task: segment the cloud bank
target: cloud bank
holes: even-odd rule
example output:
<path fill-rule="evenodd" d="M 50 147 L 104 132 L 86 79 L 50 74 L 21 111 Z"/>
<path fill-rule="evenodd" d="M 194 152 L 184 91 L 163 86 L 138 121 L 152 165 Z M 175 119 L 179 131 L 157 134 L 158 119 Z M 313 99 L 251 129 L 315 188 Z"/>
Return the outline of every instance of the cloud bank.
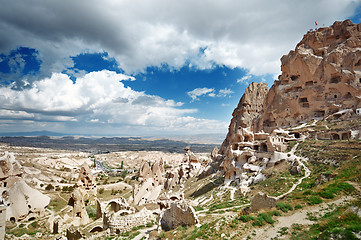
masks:
<path fill-rule="evenodd" d="M 14 1 L 0 0 L 0 52 L 6 52 L 19 46 L 31 47 L 37 49 L 43 63 L 41 71 L 47 78 L 54 72 L 59 72 L 68 67 L 72 67 L 73 63 L 70 57 L 85 52 L 107 52 L 118 61 L 119 65 L 127 74 L 142 71 L 148 66 L 160 66 L 165 63 L 174 68 L 179 68 L 188 64 L 200 69 L 210 68 L 216 64 L 233 68 L 238 67 L 248 69 L 251 74 L 260 75 L 268 73 L 277 74 L 280 70 L 279 58 L 293 48 L 307 30 L 314 27 L 315 19 L 321 25 L 330 25 L 336 18 L 341 20 L 353 14 L 360 1 L 348 0 L 263 1 L 235 0 L 218 1 L 208 0 L 199 2 L 190 0 L 180 1 L 167 1 L 161 0 L 145 1 L 137 0 L 115 1 L 109 0 L 99 1 L 95 0 L 81 1 L 65 0 L 61 1 L 21 0 Z"/>
<path fill-rule="evenodd" d="M 106 127 L 124 132 L 124 125 L 130 133 L 142 129 L 146 133 L 156 129 L 161 129 L 165 132 L 200 131 L 207 131 L 213 128 L 223 129 L 227 126 L 224 122 L 196 118 L 188 116 L 198 110 L 194 109 L 181 109 L 182 103 L 164 99 L 158 96 L 150 95 L 125 87 L 122 81 L 133 80 L 133 77 L 111 71 L 104 70 L 90 73 L 73 83 L 67 74 L 55 73 L 50 77 L 35 82 L 28 88 L 21 91 L 15 90 L 10 86 L 0 88 L 0 120 L 20 120 L 30 122 L 48 124 L 55 124 L 65 126 L 70 125 L 74 128 L 95 129 L 100 130 Z"/>

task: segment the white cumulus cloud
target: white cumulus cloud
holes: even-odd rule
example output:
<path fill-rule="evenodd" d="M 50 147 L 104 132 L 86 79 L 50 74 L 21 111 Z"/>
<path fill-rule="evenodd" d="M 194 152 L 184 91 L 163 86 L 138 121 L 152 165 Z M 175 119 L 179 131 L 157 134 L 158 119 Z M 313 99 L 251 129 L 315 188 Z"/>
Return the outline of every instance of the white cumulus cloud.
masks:
<path fill-rule="evenodd" d="M 197 98 L 203 95 L 208 95 L 212 97 L 213 95 L 214 97 L 214 93 L 215 89 L 211 88 L 207 88 L 205 87 L 203 88 L 197 88 L 191 91 L 187 92 L 188 96 L 189 96 L 193 99 L 191 100 L 194 101 L 199 100 L 199 98 Z"/>
<path fill-rule="evenodd" d="M 20 91 L 14 90 L 9 86 L 0 88 L 0 119 L 12 119 L 20 126 L 26 126 L 25 121 L 51 123 L 57 122 L 65 127 L 70 124 L 74 130 L 79 129 L 84 130 L 94 125 L 100 132 L 105 128 L 117 128 L 120 134 L 126 131 L 133 132 L 129 129 L 145 128 L 149 133 L 159 131 L 173 132 L 184 131 L 197 131 L 215 127 L 219 129 L 226 129 L 223 122 L 204 119 L 198 119 L 191 116 L 197 109 L 186 109 L 180 108 L 183 103 L 153 95 L 149 95 L 142 92 L 134 91 L 129 87 L 125 87 L 122 81 L 133 78 L 129 76 L 105 70 L 97 72 L 92 72 L 79 79 L 74 83 L 67 74 L 55 73 L 50 77 L 32 83 L 31 87 Z"/>

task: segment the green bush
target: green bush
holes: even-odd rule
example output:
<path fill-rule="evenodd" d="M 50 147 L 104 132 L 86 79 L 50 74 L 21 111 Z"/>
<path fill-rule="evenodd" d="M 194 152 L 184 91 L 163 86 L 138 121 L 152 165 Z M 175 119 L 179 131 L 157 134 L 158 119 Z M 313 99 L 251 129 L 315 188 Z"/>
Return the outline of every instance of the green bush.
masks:
<path fill-rule="evenodd" d="M 87 212 L 89 217 L 90 218 L 95 220 L 96 218 L 96 207 L 94 206 L 87 206 L 86 209 Z"/>
<path fill-rule="evenodd" d="M 263 217 L 256 217 L 258 218 L 254 218 L 253 221 L 252 225 L 255 226 L 261 226 L 265 225 L 265 219 L 264 221 Z"/>
<path fill-rule="evenodd" d="M 238 219 L 244 222 L 248 222 L 254 219 L 254 217 L 246 215 L 241 215 L 241 217 L 240 215 Z"/>
<path fill-rule="evenodd" d="M 306 190 L 301 194 L 306 195 L 311 195 L 312 193 L 312 191 L 310 190 Z"/>
<path fill-rule="evenodd" d="M 295 208 L 297 210 L 302 208 L 302 205 L 299 204 L 295 205 L 294 209 Z"/>
<path fill-rule="evenodd" d="M 200 211 L 204 210 L 204 208 L 200 206 L 196 206 L 194 207 L 195 211 Z"/>
<path fill-rule="evenodd" d="M 313 205 L 318 204 L 323 202 L 321 198 L 317 196 L 310 196 L 308 199 L 308 203 L 309 205 Z"/>
<path fill-rule="evenodd" d="M 272 224 L 276 221 L 273 220 L 271 215 L 267 213 L 261 213 L 257 216 L 260 218 L 261 218 L 266 222 L 270 224 Z"/>
<path fill-rule="evenodd" d="M 332 193 L 333 192 L 328 190 L 324 190 L 320 192 L 319 191 L 319 195 L 323 198 L 330 199 L 332 199 L 336 196 Z"/>
<path fill-rule="evenodd" d="M 288 212 L 289 210 L 293 210 L 293 207 L 288 203 L 287 203 L 280 202 L 276 203 L 277 210 L 278 209 L 284 212 Z"/>
<path fill-rule="evenodd" d="M 278 210 L 274 210 L 270 212 L 269 213 L 273 216 L 281 216 L 282 215 L 281 212 L 278 211 Z"/>

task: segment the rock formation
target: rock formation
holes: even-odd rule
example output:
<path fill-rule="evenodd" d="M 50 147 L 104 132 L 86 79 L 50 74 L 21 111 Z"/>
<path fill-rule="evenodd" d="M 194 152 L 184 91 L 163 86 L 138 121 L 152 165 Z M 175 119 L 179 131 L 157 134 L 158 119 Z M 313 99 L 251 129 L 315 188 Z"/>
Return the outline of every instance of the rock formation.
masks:
<path fill-rule="evenodd" d="M 267 196 L 267 195 L 261 192 L 258 192 L 253 198 L 251 202 L 251 211 L 256 212 L 262 209 L 269 209 L 275 207 L 276 207 L 276 198 Z"/>
<path fill-rule="evenodd" d="M 272 151 L 276 150 L 281 151 L 285 149 L 284 141 L 284 137 L 276 134 L 271 135 L 267 133 L 253 131 L 253 122 L 262 110 L 264 100 L 268 92 L 267 84 L 263 83 L 252 83 L 246 90 L 233 114 L 228 133 L 219 151 L 224 157 L 220 167 L 225 173 L 225 184 L 228 185 L 232 182 L 237 183 L 240 187 L 241 192 L 245 194 L 248 190 L 248 186 L 265 180 L 265 176 L 262 174 L 261 170 L 267 167 L 268 160 L 271 156 Z"/>
<path fill-rule="evenodd" d="M 45 207 L 50 203 L 50 198 L 37 190 L 32 188 L 24 181 L 23 177 L 23 169 L 12 153 L 5 152 L 4 156 L 0 158 L 0 190 L 4 199 L 7 204 L 6 215 L 6 219 L 14 221 L 21 220 L 27 218 L 35 218 L 40 216 L 44 213 Z"/>
<path fill-rule="evenodd" d="M 361 24 L 355 25 L 349 20 L 341 22 L 336 22 L 331 26 L 308 32 L 294 50 L 281 58 L 282 65 L 281 69 L 282 73 L 274 84 L 270 90 L 264 103 L 263 111 L 255 122 L 255 131 L 263 130 L 270 133 L 274 128 L 286 127 L 315 118 L 320 118 L 344 110 L 350 109 L 354 115 L 361 106 Z"/>
<path fill-rule="evenodd" d="M 89 167 L 86 163 L 84 163 L 81 168 L 79 174 L 77 184 L 77 186 L 82 188 L 85 190 L 86 190 L 94 195 L 96 195 L 96 184 L 93 176 L 91 171 Z"/>
<path fill-rule="evenodd" d="M 235 182 L 241 187 L 241 191 L 246 192 L 247 186 L 262 181 L 265 177 L 260 170 L 274 166 L 274 161 L 279 161 L 273 154 L 286 150 L 286 141 L 294 140 L 301 137 L 301 133 L 282 130 L 281 127 L 290 127 L 297 124 L 315 119 L 327 117 L 337 118 L 343 120 L 361 116 L 361 24 L 355 25 L 349 20 L 342 22 L 336 22 L 330 27 L 308 32 L 297 46 L 295 50 L 282 57 L 282 73 L 269 91 L 264 83 L 252 83 L 246 90 L 233 114 L 228 133 L 219 151 L 223 158 L 221 167 L 225 173 L 225 183 Z M 346 130 L 341 132 L 326 132 L 317 133 L 315 137 L 325 139 L 341 139 L 345 140 L 359 136 L 359 130 Z M 303 170 L 294 162 L 290 170 L 294 174 L 299 174 Z"/>
<path fill-rule="evenodd" d="M 205 170 L 206 166 L 202 166 L 202 165 L 199 161 L 198 157 L 191 151 L 189 146 L 185 148 L 186 153 L 184 155 L 182 163 L 178 166 L 167 173 L 167 178 L 165 182 L 165 189 L 168 190 L 172 189 L 176 186 L 182 184 L 185 180 L 190 178 L 196 175 L 202 171 Z"/>
<path fill-rule="evenodd" d="M 179 226 L 188 226 L 196 224 L 199 222 L 196 216 L 194 209 L 190 206 L 188 206 L 183 204 L 172 202 L 174 203 L 171 203 L 169 208 L 164 210 L 163 211 L 160 217 L 160 226 L 161 226 L 163 230 L 168 231 L 176 228 Z"/>
<path fill-rule="evenodd" d="M 149 202 L 154 201 L 158 198 L 164 186 L 164 179 L 161 172 L 164 172 L 163 163 L 162 161 L 157 161 L 150 167 L 148 162 L 144 161 L 140 167 L 138 180 L 141 182 L 139 186 L 135 186 L 133 193 L 133 200 L 134 204 L 138 205 L 142 205 Z"/>
<path fill-rule="evenodd" d="M 86 224 L 90 222 L 90 220 L 87 212 L 86 209 L 84 197 L 87 193 L 79 187 L 74 189 L 69 199 L 68 204 L 68 205 L 72 206 L 72 225 L 78 226 Z"/>
<path fill-rule="evenodd" d="M 6 215 L 6 205 L 4 200 L 0 197 L 0 239 L 4 239 L 5 237 L 5 231 Z"/>
<path fill-rule="evenodd" d="M 252 125 L 254 119 L 258 116 L 262 109 L 264 100 L 267 94 L 268 90 L 267 84 L 263 83 L 259 83 L 253 82 L 246 89 L 244 94 L 240 100 L 238 105 L 235 109 L 232 115 L 233 117 L 229 126 L 228 133 L 224 141 L 221 146 L 219 153 L 228 157 L 232 157 L 228 147 L 232 144 L 230 143 L 245 142 L 252 142 L 254 137 L 251 129 Z"/>

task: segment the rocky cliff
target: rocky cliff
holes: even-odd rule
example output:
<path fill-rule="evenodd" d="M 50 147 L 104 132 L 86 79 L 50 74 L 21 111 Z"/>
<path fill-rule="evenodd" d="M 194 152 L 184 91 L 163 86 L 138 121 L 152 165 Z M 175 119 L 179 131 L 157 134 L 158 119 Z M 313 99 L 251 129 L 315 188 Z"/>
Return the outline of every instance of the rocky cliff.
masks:
<path fill-rule="evenodd" d="M 268 91 L 267 84 L 263 83 L 259 83 L 253 82 L 249 86 L 240 100 L 238 105 L 235 109 L 232 115 L 233 117 L 229 126 L 228 134 L 227 134 L 226 138 L 222 144 L 219 153 L 223 155 L 229 154 L 228 150 L 228 146 L 233 142 L 244 142 L 246 136 L 247 136 L 246 132 L 251 131 L 252 123 L 259 114 L 263 108 L 263 103 Z"/>
<path fill-rule="evenodd" d="M 281 58 L 282 68 L 281 66 L 282 73 L 276 81 L 268 93 L 264 103 L 263 110 L 255 121 L 255 131 L 263 130 L 270 133 L 275 128 L 291 126 L 303 121 L 308 121 L 314 118 L 320 118 L 347 109 L 351 109 L 355 113 L 357 109 L 361 107 L 361 24 L 354 24 L 349 20 L 341 22 L 335 22 L 332 26 L 325 28 L 320 28 L 315 31 L 309 31 L 303 38 L 293 51 Z"/>

